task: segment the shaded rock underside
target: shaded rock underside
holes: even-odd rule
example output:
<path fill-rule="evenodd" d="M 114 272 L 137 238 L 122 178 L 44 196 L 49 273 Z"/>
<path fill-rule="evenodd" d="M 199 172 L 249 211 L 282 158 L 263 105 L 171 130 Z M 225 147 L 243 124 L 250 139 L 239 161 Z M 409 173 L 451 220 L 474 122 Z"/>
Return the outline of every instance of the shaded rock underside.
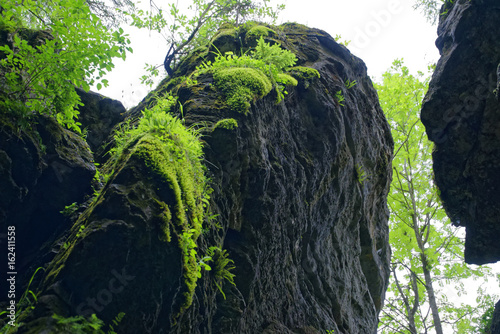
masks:
<path fill-rule="evenodd" d="M 498 28 L 500 17 L 500 7 L 497 1 L 464 1 L 456 3 L 439 25 L 438 32 L 439 36 L 436 42 L 441 54 L 422 109 L 422 121 L 426 127 L 428 136 L 435 144 L 435 150 L 433 154 L 435 179 L 445 208 L 449 216 L 456 225 L 466 226 L 465 259 L 467 263 L 482 264 L 498 261 L 500 257 L 500 170 L 500 105 L 497 70 L 500 63 L 500 32 Z"/>

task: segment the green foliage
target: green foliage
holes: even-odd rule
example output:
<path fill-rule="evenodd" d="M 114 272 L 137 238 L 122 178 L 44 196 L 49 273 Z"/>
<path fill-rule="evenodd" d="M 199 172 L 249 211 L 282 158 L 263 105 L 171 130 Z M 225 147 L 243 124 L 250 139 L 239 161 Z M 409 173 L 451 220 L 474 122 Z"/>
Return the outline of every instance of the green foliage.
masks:
<path fill-rule="evenodd" d="M 97 334 L 104 333 L 101 329 L 104 324 L 95 314 L 92 314 L 89 320 L 82 316 L 64 317 L 55 314 L 51 317 L 57 321 L 56 327 L 58 331 L 62 331 L 74 333 L 76 334 L 93 333 Z"/>
<path fill-rule="evenodd" d="M 326 330 L 326 334 L 334 334 L 335 332 L 335 330 Z"/>
<path fill-rule="evenodd" d="M 213 62 L 208 61 L 198 67 L 196 75 L 209 72 L 212 73 L 217 87 L 222 91 L 226 98 L 226 102 L 231 109 L 238 112 L 246 114 L 250 107 L 250 103 L 267 95 L 274 85 L 278 94 L 278 103 L 286 93 L 285 88 L 288 85 L 297 85 L 297 81 L 292 77 L 283 73 L 292 67 L 296 61 L 296 57 L 292 52 L 283 49 L 277 44 L 273 45 L 267 44 L 261 36 L 258 42 L 257 46 L 250 55 L 245 54 L 239 57 L 230 52 L 223 56 L 219 54 Z"/>
<path fill-rule="evenodd" d="M 229 258 L 226 250 L 223 250 L 219 247 L 214 246 L 210 247 L 207 253 L 209 257 L 214 263 L 213 268 L 214 278 L 214 283 L 225 299 L 227 299 L 223 291 L 222 286 L 224 280 L 235 286 L 234 279 L 235 275 L 230 271 L 235 269 L 234 261 Z"/>
<path fill-rule="evenodd" d="M 435 24 L 440 16 L 441 15 L 447 15 L 448 12 L 454 4 L 455 0 L 415 0 L 413 8 L 416 9 L 420 9 L 423 14 L 426 18 L 431 24 Z"/>
<path fill-rule="evenodd" d="M 364 182 L 367 178 L 367 176 L 362 166 L 358 164 L 355 165 L 357 179 L 360 185 L 363 185 Z"/>
<path fill-rule="evenodd" d="M 120 312 L 112 321 L 113 322 L 109 325 L 109 329 L 107 333 L 108 334 L 118 334 L 115 330 L 115 326 L 118 326 L 123 319 L 125 315 L 125 313 L 124 312 Z"/>
<path fill-rule="evenodd" d="M 478 326 L 479 333 L 483 334 L 487 334 L 491 333 L 491 328 L 493 317 L 495 307 L 493 306 L 492 306 L 486 310 L 482 316 L 480 320 L 479 327 Z"/>
<path fill-rule="evenodd" d="M 238 127 L 238 124 L 236 120 L 232 118 L 227 118 L 229 119 L 223 119 L 219 121 L 215 124 L 214 129 L 219 128 L 227 129 L 228 130 L 232 130 L 237 127 Z"/>
<path fill-rule="evenodd" d="M 342 36 L 338 34 L 337 34 L 334 39 L 336 42 L 346 47 L 352 42 L 349 40 L 342 41 Z"/>
<path fill-rule="evenodd" d="M 34 309 L 36 304 L 38 300 L 36 295 L 31 289 L 31 285 L 36 275 L 40 271 L 45 271 L 44 267 L 38 267 L 32 275 L 24 292 L 19 299 L 16 305 L 16 309 L 14 326 L 8 323 L 11 319 L 7 317 L 8 311 L 0 311 L 0 317 L 5 316 L 5 324 L 0 330 L 1 333 L 6 334 L 16 332 L 18 327 L 22 326 L 23 323 L 20 320 L 23 316 L 30 313 Z"/>
<path fill-rule="evenodd" d="M 57 321 L 55 327 L 58 332 L 70 333 L 75 334 L 86 334 L 90 333 L 97 334 L 117 334 L 114 327 L 119 325 L 126 313 L 120 312 L 112 321 L 107 331 L 105 331 L 102 329 L 105 325 L 103 321 L 98 318 L 94 313 L 88 318 L 81 316 L 65 317 L 55 314 L 51 317 Z"/>
<path fill-rule="evenodd" d="M 81 124 L 76 121 L 78 114 L 77 107 L 82 104 L 74 88 L 79 86 L 88 92 L 90 85 L 97 84 L 98 90 L 109 83 L 102 77 L 113 68 L 112 60 L 117 57 L 125 59 L 127 51 L 133 51 L 127 46 L 130 42 L 121 28 L 115 29 L 107 28 L 96 15 L 91 12 L 85 0 L 47 0 L 41 1 L 25 0 L 21 2 L 14 1 L 2 3 L 3 11 L 0 17 L 0 26 L 13 33 L 13 44 L 0 46 L 0 50 L 5 56 L 0 62 L 0 66 L 4 72 L 4 85 L 0 105 L 3 112 L 15 119 L 20 126 L 26 126 L 35 115 L 41 114 L 56 118 L 59 123 L 79 133 Z M 36 29 L 49 29 L 50 34 L 38 31 Z"/>
<path fill-rule="evenodd" d="M 80 225 L 79 229 L 76 235 L 76 238 L 80 238 L 78 237 L 82 236 L 83 232 L 85 229 L 85 225 Z"/>
<path fill-rule="evenodd" d="M 280 11 L 284 10 L 284 5 L 280 4 L 274 8 L 270 6 L 270 0 L 193 0 L 187 12 L 183 12 L 175 3 L 168 4 L 168 8 L 164 10 L 151 3 L 151 11 L 140 10 L 133 13 L 124 13 L 131 16 L 133 26 L 144 28 L 161 33 L 170 47 L 163 65 L 170 76 L 175 69 L 175 65 L 181 55 L 186 54 L 200 45 L 207 45 L 213 37 L 218 28 L 224 24 L 235 26 L 247 21 L 252 20 L 263 22 L 267 20 L 275 22 Z M 157 66 L 147 65 L 149 76 L 157 74 Z M 148 74 L 145 78 L 147 81 Z"/>
<path fill-rule="evenodd" d="M 65 206 L 65 208 L 61 211 L 60 212 L 61 214 L 68 217 L 75 212 L 78 208 L 77 202 L 75 202 L 67 206 Z"/>
<path fill-rule="evenodd" d="M 155 106 L 150 109 L 146 109 L 142 112 L 143 116 L 136 127 L 132 127 L 130 123 L 126 123 L 116 132 L 114 137 L 116 145 L 109 152 L 113 158 L 119 157 L 123 151 L 130 143 L 135 141 L 146 134 L 151 134 L 158 138 L 171 150 L 178 156 L 186 154 L 188 159 L 195 162 L 199 162 L 203 153 L 202 147 L 199 140 L 200 136 L 198 132 L 193 129 L 187 130 L 181 120 L 168 113 L 173 106 L 177 104 L 177 99 L 169 94 L 156 100 Z"/>
<path fill-rule="evenodd" d="M 349 89 L 353 87 L 357 84 L 356 80 L 352 81 L 351 81 L 348 79 L 347 78 L 345 82 L 344 82 L 347 89 Z"/>
<path fill-rule="evenodd" d="M 337 102 L 339 106 L 344 106 L 343 102 L 345 99 L 341 90 L 340 90 L 336 92 L 335 97 L 334 97 L 336 102 Z"/>
<path fill-rule="evenodd" d="M 448 300 L 446 290 L 452 284 L 455 291 L 460 295 L 465 295 L 464 279 L 486 278 L 491 270 L 487 267 L 473 268 L 466 265 L 462 259 L 464 244 L 459 230 L 452 226 L 441 205 L 435 187 L 432 183 L 432 146 L 425 134 L 425 130 L 419 118 L 419 110 L 428 85 L 428 80 L 421 71 L 414 77 L 401 60 L 395 60 L 391 69 L 383 75 L 383 83 L 375 85 L 381 104 L 391 128 L 395 146 L 393 162 L 393 176 L 388 202 L 391 211 L 390 224 L 390 242 L 392 251 L 391 276 L 388 293 L 380 319 L 380 333 L 420 333 L 427 332 L 433 327 L 446 323 L 453 327 L 454 333 L 473 333 L 478 322 L 478 311 L 489 305 L 489 297 L 482 290 L 478 290 L 479 299 L 476 312 L 473 306 L 465 304 L 459 305 Z"/>
<path fill-rule="evenodd" d="M 202 224 L 205 218 L 211 191 L 204 173 L 204 169 L 202 164 L 203 152 L 199 133 L 193 128 L 187 129 L 181 120 L 171 115 L 169 111 L 177 103 L 177 99 L 169 95 L 158 98 L 154 107 L 142 111 L 143 115 L 135 128 L 129 124 L 121 128 L 115 135 L 116 146 L 111 151 L 110 168 L 118 170 L 118 163 L 132 154 L 139 157 L 153 174 L 158 176 L 173 191 L 175 204 L 171 206 L 164 203 L 159 203 L 162 210 L 161 224 L 160 228 L 164 234 L 159 239 L 170 242 L 170 228 L 174 228 L 182 254 L 183 273 L 185 287 L 183 293 L 185 300 L 178 315 L 182 314 L 191 304 L 198 278 L 200 278 L 202 269 L 210 270 L 204 259 L 198 260 L 197 249 L 197 240 L 202 230 Z"/>
<path fill-rule="evenodd" d="M 260 60 L 264 63 L 262 68 L 262 64 L 259 64 L 261 70 L 268 71 L 271 78 L 276 76 L 277 74 L 285 71 L 289 69 L 296 63 L 297 59 L 295 55 L 291 52 L 287 50 L 281 48 L 280 44 L 275 44 L 271 45 L 265 42 L 265 40 L 261 37 L 252 55 L 252 59 Z"/>
<path fill-rule="evenodd" d="M 85 225 L 80 225 L 78 229 L 78 230 L 75 235 L 75 239 L 72 241 L 76 241 L 79 238 L 83 236 L 83 232 L 85 231 Z M 62 247 L 66 250 L 70 247 L 72 243 L 71 242 L 68 238 L 64 243 Z"/>

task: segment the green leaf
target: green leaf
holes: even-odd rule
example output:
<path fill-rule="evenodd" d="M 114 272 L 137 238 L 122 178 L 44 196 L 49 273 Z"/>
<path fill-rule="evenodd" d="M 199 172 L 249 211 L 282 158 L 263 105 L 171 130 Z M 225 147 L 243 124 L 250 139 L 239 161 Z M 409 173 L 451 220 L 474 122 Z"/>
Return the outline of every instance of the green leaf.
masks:
<path fill-rule="evenodd" d="M 473 270 L 463 263 L 463 240 L 458 237 L 457 229 L 452 226 L 441 205 L 433 182 L 432 161 L 432 145 L 428 140 L 419 118 L 421 103 L 427 89 L 428 80 L 421 72 L 413 76 L 401 60 L 395 60 L 390 70 L 383 74 L 381 83 L 375 84 L 382 108 L 390 125 L 395 147 L 395 155 L 393 159 L 393 176 L 388 201 L 391 214 L 389 239 L 392 251 L 392 274 L 390 280 L 388 297 L 383 310 L 380 325 L 383 333 L 393 333 L 392 328 L 409 328 L 413 325 L 418 333 L 424 332 L 434 324 L 429 309 L 431 291 L 436 297 L 437 312 L 441 319 L 453 325 L 453 333 L 472 333 L 479 317 L 483 312 L 466 312 L 473 306 L 465 304 L 454 304 L 448 301 L 443 289 L 450 288 L 465 296 L 464 279 L 490 275 L 488 267 Z M 479 295 L 485 297 L 484 292 Z"/>

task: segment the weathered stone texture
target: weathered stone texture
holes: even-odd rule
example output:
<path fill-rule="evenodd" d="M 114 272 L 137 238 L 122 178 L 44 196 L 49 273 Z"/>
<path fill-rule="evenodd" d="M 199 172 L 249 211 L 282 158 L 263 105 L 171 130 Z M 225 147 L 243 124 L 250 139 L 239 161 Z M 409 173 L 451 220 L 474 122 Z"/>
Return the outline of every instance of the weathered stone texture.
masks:
<path fill-rule="evenodd" d="M 275 93 L 253 103 L 247 116 L 225 109 L 210 76 L 202 76 L 194 87 L 181 87 L 178 91 L 187 126 L 200 122 L 207 127 L 204 138 L 207 171 L 212 180 L 212 207 L 222 230 L 208 230 L 199 237 L 199 252 L 220 243 L 235 263 L 235 286 L 224 284 L 225 299 L 218 292 L 210 272 L 204 272 L 198 284 L 192 306 L 174 322 L 175 314 L 183 300 L 181 292 L 182 279 L 181 253 L 174 237 L 170 244 L 159 239 L 158 220 L 162 213 L 160 202 L 173 202 L 169 185 L 154 177 L 137 155 L 132 154 L 118 164 L 98 198 L 91 203 L 55 249 L 58 253 L 44 278 L 37 308 L 27 321 L 24 332 L 35 332 L 41 327 L 54 327 L 53 312 L 68 316 L 95 311 L 107 324 L 120 312 L 127 313 L 120 326 L 123 333 L 322 333 L 328 329 L 340 334 L 375 333 L 389 275 L 388 213 L 386 201 L 390 183 L 393 144 L 389 129 L 363 62 L 323 31 L 287 23 L 269 41 L 279 39 L 281 44 L 298 55 L 300 65 L 317 69 L 322 77 L 290 88 L 283 102 L 277 104 Z M 232 130 L 210 127 L 223 118 L 236 118 L 239 126 Z M 219 49 L 235 44 L 237 53 L 245 36 L 225 37 L 224 43 L 215 41 Z M 197 65 L 196 59 L 186 59 L 175 75 L 185 75 Z M 139 110 L 153 100 L 147 99 L 130 115 L 139 115 Z M 344 85 L 347 79 L 358 83 L 348 90 Z M 170 83 L 164 82 L 156 91 L 163 92 Z M 98 310 L 90 304 L 93 298 L 100 303 Z M 346 98 L 342 103 L 335 96 L 338 91 Z M 356 171 L 364 171 L 365 180 Z M 79 235 L 80 224 L 86 227 Z"/>
<path fill-rule="evenodd" d="M 435 143 L 434 162 L 435 179 L 445 208 L 452 221 L 457 225 L 466 227 L 465 262 L 479 264 L 498 261 L 500 257 L 500 159 L 500 105 L 496 89 L 498 85 L 497 69 L 500 62 L 500 31 L 497 26 L 500 19 L 500 6 L 497 1 L 484 0 L 478 1 L 459 0 L 439 24 L 437 44 L 441 55 L 424 102 L 421 116 L 429 137 Z"/>

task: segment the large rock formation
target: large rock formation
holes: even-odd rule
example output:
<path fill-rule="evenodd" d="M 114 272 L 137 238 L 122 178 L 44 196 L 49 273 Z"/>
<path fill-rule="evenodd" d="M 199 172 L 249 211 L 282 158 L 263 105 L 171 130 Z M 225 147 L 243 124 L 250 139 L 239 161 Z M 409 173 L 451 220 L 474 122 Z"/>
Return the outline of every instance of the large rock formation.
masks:
<path fill-rule="evenodd" d="M 386 201 L 391 175 L 392 141 L 390 132 L 364 64 L 325 32 L 287 23 L 276 30 L 267 30 L 269 42 L 277 41 L 297 55 L 299 65 L 316 69 L 321 78 L 297 73 L 298 87 L 289 87 L 284 101 L 277 103 L 273 93 L 252 103 L 247 116 L 230 110 L 223 103 L 210 75 L 201 76 L 194 86 L 178 85 L 176 78 L 190 73 L 209 49 L 198 50 L 180 64 L 176 73 L 157 88 L 156 95 L 168 90 L 177 92 L 186 125 L 204 124 L 206 173 L 211 179 L 211 211 L 217 215 L 216 222 L 205 226 L 196 243 L 200 258 L 213 245 L 224 248 L 234 262 L 235 285 L 222 284 L 223 296 L 215 284 L 215 271 L 202 270 L 192 297 L 187 304 L 186 272 L 179 229 L 164 226 L 166 218 L 180 205 L 172 184 L 159 177 L 158 170 L 152 166 L 152 156 L 182 173 L 169 156 L 160 152 L 154 138 L 144 137 L 134 142 L 117 160 L 98 196 L 84 205 L 85 212 L 75 216 L 76 223 L 51 247 L 56 253 L 39 285 L 38 302 L 33 312 L 25 316 L 20 333 L 40 333 L 42 328 L 61 332 L 65 325 L 50 317 L 55 313 L 65 317 L 95 314 L 107 324 L 121 312 L 126 314 L 118 326 L 119 333 L 321 333 L 328 329 L 338 333 L 375 333 L 389 275 L 388 213 Z M 252 42 L 247 29 L 225 29 L 213 43 L 220 50 L 238 52 Z M 226 117 L 236 119 L 238 127 L 230 129 L 214 125 Z M 128 115 L 135 120 L 142 108 L 155 102 L 149 97 Z M 7 152 L 5 161 L 14 163 L 16 157 Z M 349 89 L 344 85 L 347 80 L 358 83 Z M 9 224 L 26 224 L 30 222 L 9 220 Z M 344 101 L 338 99 L 341 91 Z"/>
<path fill-rule="evenodd" d="M 500 6 L 496 0 L 458 0 L 452 5 L 448 4 L 443 7 L 442 12 L 447 11 L 440 20 L 436 44 L 440 51 L 441 57 L 438 63 L 423 105 L 421 117 L 429 137 L 435 144 L 435 150 L 433 154 L 435 179 L 445 208 L 449 216 L 455 224 L 466 228 L 465 259 L 467 263 L 482 264 L 500 261 L 500 154 L 500 31 L 497 26 L 500 19 Z M 492 329 L 492 333 L 500 333 L 500 301 L 496 306 Z"/>
<path fill-rule="evenodd" d="M 435 144 L 434 161 L 435 178 L 447 213 L 455 224 L 466 227 L 465 258 L 467 263 L 481 264 L 494 262 L 500 259 L 500 174 L 500 96 L 498 90 L 497 70 L 500 63 L 500 31 L 497 26 L 500 15 L 500 8 L 497 1 L 489 0 L 474 1 L 460 0 L 453 5 L 439 24 L 436 44 L 440 51 L 441 55 L 424 102 L 421 116 L 429 137 Z"/>

